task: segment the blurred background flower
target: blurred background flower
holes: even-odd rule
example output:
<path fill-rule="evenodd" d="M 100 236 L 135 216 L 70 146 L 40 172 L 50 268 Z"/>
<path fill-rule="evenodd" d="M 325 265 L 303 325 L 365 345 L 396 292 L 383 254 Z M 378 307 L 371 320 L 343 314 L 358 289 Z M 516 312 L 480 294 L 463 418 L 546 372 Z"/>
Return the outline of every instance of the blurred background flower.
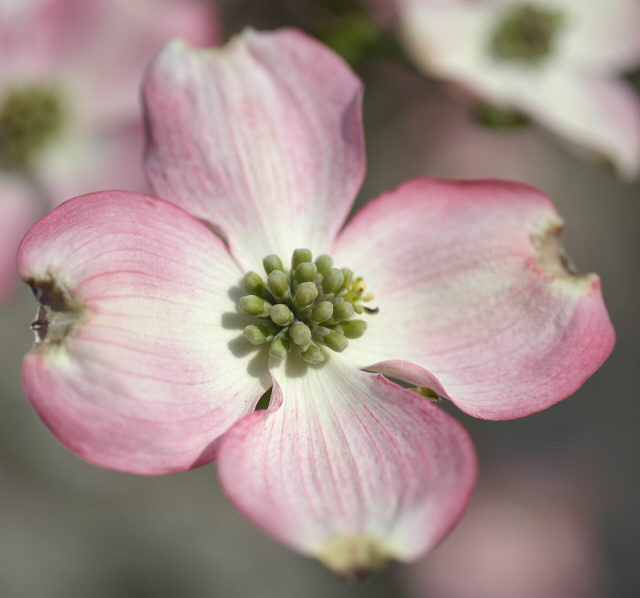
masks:
<path fill-rule="evenodd" d="M 551 197 L 567 222 L 563 242 L 579 268 L 600 273 L 605 297 L 618 337 L 615 351 L 602 368 L 571 398 L 539 414 L 508 422 L 480 422 L 451 411 L 470 430 L 479 453 L 480 475 L 478 494 L 482 513 L 491 495 L 514 506 L 524 500 L 528 511 L 558 522 L 579 542 L 571 544 L 575 557 L 561 568 L 572 575 L 578 570 L 595 584 L 590 598 L 640 596 L 637 555 L 640 551 L 640 517 L 636 509 L 640 492 L 640 404 L 636 398 L 640 382 L 640 317 L 638 310 L 640 287 L 640 183 L 625 183 L 614 173 L 566 152 L 539 124 L 497 131 L 478 124 L 464 95 L 456 94 L 412 69 L 382 31 L 384 45 L 363 54 L 355 64 L 365 82 L 365 126 L 369 166 L 360 202 L 415 176 L 496 177 L 510 178 L 534 185 Z M 317 564 L 296 555 L 257 532 L 228 505 L 215 482 L 212 467 L 166 477 L 136 477 L 104 470 L 85 464 L 56 442 L 23 397 L 19 379 L 20 361 L 32 342 L 28 327 L 36 306 L 25 286 L 0 313 L 0 506 L 4 515 L 0 546 L 0 596 L 37 598 L 67 598 L 71 592 L 96 598 L 130 597 L 193 598 L 234 595 L 286 598 L 319 597 L 415 598 L 415 573 L 402 566 L 392 566 L 362 588 L 347 587 Z M 219 0 L 222 27 L 227 37 L 248 25 L 260 28 L 299 24 L 310 31 L 320 13 L 340 29 L 342 3 L 325 0 Z M 551 540 L 555 531 L 540 524 L 538 533 Z M 553 499 L 562 503 L 554 516 Z"/>
<path fill-rule="evenodd" d="M 143 135 L 138 88 L 147 62 L 171 37 L 180 36 L 199 46 L 213 45 L 219 38 L 212 5 L 202 0 L 41 0 L 0 0 L 0 185 L 12 188 L 0 201 L 0 214 L 7 231 L 2 243 L 12 243 L 26 231 L 25 221 L 27 212 L 37 213 L 37 207 L 29 204 L 41 199 L 41 212 L 73 196 L 94 190 L 116 187 L 142 191 L 146 189 L 141 163 Z M 14 261 L 17 244 L 0 254 L 1 287 L 7 288 L 15 275 Z"/>
<path fill-rule="evenodd" d="M 598 544 L 595 518 L 598 506 L 598 488 L 593 486 L 594 480 L 581 480 L 578 472 L 551 463 L 525 459 L 515 462 L 503 461 L 487 472 L 465 517 L 453 533 L 432 556 L 406 567 L 406 589 L 413 598 L 593 598 L 604 595 L 609 573 L 602 547 Z"/>
<path fill-rule="evenodd" d="M 630 178 L 637 176 L 640 166 L 640 103 L 631 86 L 619 76 L 640 64 L 640 3 L 636 0 L 420 0 L 393 0 L 389 3 L 370 0 L 376 9 L 395 7 L 394 17 L 398 32 L 411 58 L 419 69 L 439 79 L 457 84 L 468 91 L 479 101 L 478 116 L 490 125 L 498 127 L 521 122 L 524 115 L 535 119 L 583 152 L 611 162 L 622 176 Z"/>
<path fill-rule="evenodd" d="M 17 272 L 15 260 L 17 248 L 22 237 L 29 227 L 35 222 L 36 208 L 31 199 L 31 189 L 20 178 L 8 175 L 0 176 L 0 301 L 4 300 L 17 283 Z"/>

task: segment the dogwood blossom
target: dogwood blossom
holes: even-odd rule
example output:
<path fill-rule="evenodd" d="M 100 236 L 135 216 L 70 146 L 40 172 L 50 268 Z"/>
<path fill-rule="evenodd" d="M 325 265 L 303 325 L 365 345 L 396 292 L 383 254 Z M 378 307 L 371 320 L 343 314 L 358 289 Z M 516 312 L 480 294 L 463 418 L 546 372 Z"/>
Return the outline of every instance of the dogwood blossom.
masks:
<path fill-rule="evenodd" d="M 499 181 L 459 182 L 417 179 L 375 199 L 342 228 L 365 172 L 360 82 L 338 56 L 298 31 L 284 30 L 270 33 L 245 32 L 223 48 L 199 52 L 176 40 L 152 64 L 143 87 L 148 129 L 147 175 L 159 199 L 122 191 L 102 192 L 66 201 L 26 234 L 18 255 L 19 270 L 41 303 L 34 327 L 37 342 L 23 362 L 23 384 L 28 399 L 61 442 L 90 463 L 139 474 L 157 474 L 192 468 L 217 458 L 221 486 L 237 508 L 271 536 L 348 577 L 359 577 L 391 558 L 411 560 L 435 545 L 462 514 L 475 480 L 476 458 L 466 431 L 428 397 L 445 396 L 469 414 L 496 419 L 518 417 L 544 408 L 574 392 L 610 353 L 614 339 L 596 275 L 576 275 L 557 243 L 561 221 L 547 197 L 527 186 Z M 384 376 L 402 379 L 420 388 L 415 393 Z M 272 392 L 267 408 L 255 409 L 268 389 Z"/>
<path fill-rule="evenodd" d="M 50 207 L 82 192 L 121 185 L 142 191 L 147 188 L 140 165 L 143 147 L 143 134 L 138 95 L 139 80 L 148 61 L 172 36 L 181 35 L 198 45 L 210 45 L 216 42 L 215 20 L 208 4 L 199 0 L 178 1 L 174 0 L 0 0 L 0 187 L 9 187 L 9 192 L 0 197 L 0 218 L 3 228 L 2 243 L 13 243 L 0 253 L 0 286 L 8 288 L 15 278 L 15 254 L 19 241 L 36 216 L 38 197 L 43 194 Z"/>
<path fill-rule="evenodd" d="M 640 3 L 636 0 L 437 0 L 392 0 L 397 12 L 400 35 L 417 66 L 433 76 L 460 84 L 481 99 L 504 109 L 516 109 L 532 117 L 576 146 L 611 161 L 623 177 L 636 177 L 640 168 L 640 103 L 634 90 L 619 77 L 621 71 L 628 70 L 640 64 Z"/>

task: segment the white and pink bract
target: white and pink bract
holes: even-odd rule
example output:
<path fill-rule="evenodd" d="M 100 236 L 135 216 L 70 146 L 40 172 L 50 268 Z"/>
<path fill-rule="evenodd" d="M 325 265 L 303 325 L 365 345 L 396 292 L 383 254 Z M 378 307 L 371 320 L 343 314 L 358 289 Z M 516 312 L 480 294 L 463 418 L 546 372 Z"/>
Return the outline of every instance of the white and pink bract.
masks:
<path fill-rule="evenodd" d="M 359 577 L 390 558 L 411 561 L 438 543 L 463 513 L 476 477 L 476 456 L 466 431 L 436 404 L 390 380 L 390 376 L 433 391 L 472 415 L 490 419 L 517 418 L 545 408 L 573 393 L 606 359 L 615 341 L 596 275 L 574 275 L 556 241 L 562 223 L 547 197 L 521 184 L 493 181 L 457 182 L 428 179 L 414 180 L 373 200 L 345 226 L 344 222 L 365 174 L 365 156 L 361 118 L 362 85 L 343 61 L 319 43 L 292 29 L 262 34 L 249 30 L 220 49 L 197 51 L 180 42 L 171 42 L 152 64 L 143 87 L 148 127 L 147 175 L 158 198 L 121 191 L 98 192 L 63 203 L 30 231 L 19 248 L 19 270 L 41 300 L 37 344 L 24 360 L 23 383 L 29 401 L 61 442 L 90 463 L 137 474 L 158 474 L 189 469 L 217 459 L 220 481 L 229 499 L 249 519 L 274 538 L 346 576 Z M 336 264 L 352 268 L 375 294 L 377 313 L 367 315 L 368 330 L 340 353 L 327 351 L 323 365 L 307 365 L 293 354 L 281 362 L 241 337 L 247 317 L 235 309 L 245 272 L 259 269 L 266 254 L 288 257 L 299 247 L 332 255 Z M 269 407 L 255 410 L 261 395 L 272 386 Z"/>
<path fill-rule="evenodd" d="M 180 36 L 197 45 L 208 46 L 218 42 L 217 24 L 208 1 L 197 0 L 0 0 L 0 111 L 11 92 L 27 88 L 46 89 L 57 96 L 61 105 L 62 123 L 58 131 L 37 151 L 27 169 L 16 170 L 2 163 L 0 147 L 0 218 L 2 225 L 0 260 L 0 295 L 6 294 L 15 279 L 15 254 L 19 241 L 38 213 L 37 198 L 41 195 L 50 207 L 81 193 L 120 186 L 144 192 L 147 188 L 142 167 L 143 128 L 140 116 L 139 85 L 146 64 L 171 37 Z"/>

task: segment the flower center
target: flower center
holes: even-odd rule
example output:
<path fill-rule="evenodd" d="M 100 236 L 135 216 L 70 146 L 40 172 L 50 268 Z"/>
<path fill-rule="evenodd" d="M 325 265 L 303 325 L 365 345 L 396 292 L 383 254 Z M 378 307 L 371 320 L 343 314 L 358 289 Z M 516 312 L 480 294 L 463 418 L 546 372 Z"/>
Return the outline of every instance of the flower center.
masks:
<path fill-rule="evenodd" d="M 515 7 L 507 12 L 494 30 L 491 40 L 491 49 L 494 56 L 502 60 L 524 63 L 531 65 L 537 65 L 551 54 L 554 48 L 554 44 L 563 22 L 562 14 L 554 10 L 525 3 Z"/>
<path fill-rule="evenodd" d="M 58 133 L 63 123 L 63 108 L 59 95 L 49 88 L 34 86 L 27 86 L 10 90 L 0 101 L 0 167 L 12 170 L 27 170 L 31 165 L 35 154 Z"/>
<path fill-rule="evenodd" d="M 254 345 L 269 344 L 269 352 L 272 357 L 284 360 L 292 349 L 296 350 L 305 362 L 316 365 L 325 361 L 324 347 L 341 353 L 348 346 L 348 339 L 357 339 L 365 333 L 368 324 L 363 320 L 354 318 L 355 314 L 376 313 L 378 309 L 365 307 L 362 303 L 372 300 L 374 295 L 366 290 L 366 283 L 347 268 L 335 268 L 331 257 L 322 254 L 312 262 L 312 253 L 307 249 L 296 249 L 293 253 L 290 269 L 286 270 L 281 259 L 275 255 L 268 255 L 262 260 L 267 280 L 251 270 L 244 276 L 244 285 L 248 294 L 240 298 L 237 307 L 239 312 L 257 317 L 256 323 L 245 326 L 243 336 Z"/>

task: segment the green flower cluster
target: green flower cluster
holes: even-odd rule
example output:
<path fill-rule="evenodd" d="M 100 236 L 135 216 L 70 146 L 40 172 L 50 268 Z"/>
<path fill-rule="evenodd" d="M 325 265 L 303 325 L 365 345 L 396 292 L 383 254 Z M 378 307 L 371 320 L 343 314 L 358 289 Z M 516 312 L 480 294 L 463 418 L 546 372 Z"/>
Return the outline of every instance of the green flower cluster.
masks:
<path fill-rule="evenodd" d="M 258 317 L 260 322 L 244 327 L 243 336 L 254 345 L 269 344 L 269 352 L 272 357 L 283 360 L 294 347 L 305 362 L 315 365 L 322 363 L 325 359 L 324 347 L 340 352 L 347 348 L 348 339 L 360 338 L 365 332 L 368 324 L 363 320 L 354 318 L 355 314 L 374 313 L 378 310 L 365 307 L 362 303 L 373 299 L 373 293 L 366 293 L 366 283 L 347 268 L 334 268 L 332 257 L 322 254 L 312 261 L 312 252 L 307 249 L 296 249 L 293 253 L 290 269 L 286 270 L 281 259 L 275 255 L 269 255 L 262 260 L 267 279 L 250 270 L 244 277 L 244 285 L 248 294 L 240 298 L 237 306 L 238 312 Z"/>

